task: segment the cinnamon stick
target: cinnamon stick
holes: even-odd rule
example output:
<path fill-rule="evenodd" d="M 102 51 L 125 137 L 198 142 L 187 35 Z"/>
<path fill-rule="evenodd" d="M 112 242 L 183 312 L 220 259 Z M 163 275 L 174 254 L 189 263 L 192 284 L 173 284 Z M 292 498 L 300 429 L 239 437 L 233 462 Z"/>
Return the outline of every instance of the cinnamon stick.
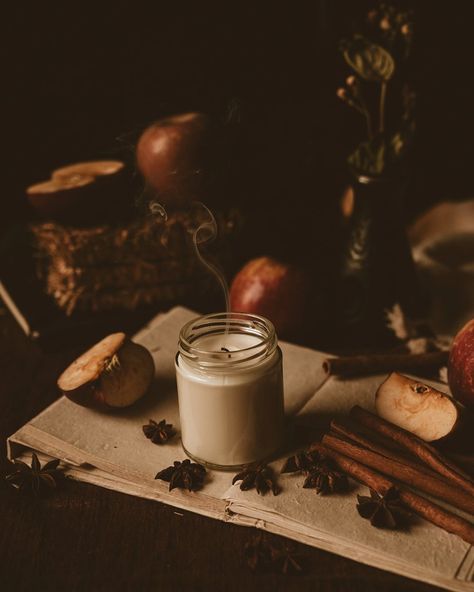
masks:
<path fill-rule="evenodd" d="M 382 374 L 398 370 L 411 371 L 433 370 L 447 364 L 449 352 L 443 351 L 437 351 L 418 354 L 403 353 L 381 354 L 369 354 L 353 356 L 333 358 L 327 358 L 323 363 L 323 368 L 327 374 L 342 377 L 346 377 L 363 376 L 373 374 Z"/>
<path fill-rule="evenodd" d="M 415 435 L 365 410 L 358 406 L 352 408 L 350 413 L 353 418 L 361 424 L 388 438 L 417 457 L 425 464 L 442 476 L 448 479 L 451 483 L 455 484 L 474 497 L 474 480 L 468 474 L 463 471 L 429 444 Z"/>
<path fill-rule="evenodd" d="M 400 499 L 411 511 L 428 521 L 445 530 L 460 537 L 470 544 L 474 545 L 474 525 L 462 518 L 421 496 L 408 490 L 402 486 L 397 486 L 391 480 L 372 469 L 340 453 L 321 444 L 313 444 L 311 449 L 316 450 L 334 460 L 341 470 L 345 472 L 354 479 L 383 495 L 392 487 L 397 487 Z"/>
<path fill-rule="evenodd" d="M 447 502 L 459 509 L 474 514 L 474 497 L 468 494 L 463 490 L 450 484 L 436 476 L 429 475 L 407 464 L 394 460 L 390 460 L 384 456 L 343 439 L 335 435 L 327 434 L 323 436 L 322 442 L 325 446 L 378 471 L 387 475 L 405 484 L 416 488 L 422 491 Z"/>
<path fill-rule="evenodd" d="M 370 450 L 386 458 L 391 461 L 396 461 L 406 465 L 430 477 L 440 478 L 439 474 L 428 468 L 424 465 L 409 458 L 400 453 L 393 450 L 375 441 L 368 436 L 360 434 L 357 430 L 357 427 L 354 427 L 345 420 L 333 420 L 330 425 L 331 432 L 338 436 L 354 442 L 369 450 Z"/>

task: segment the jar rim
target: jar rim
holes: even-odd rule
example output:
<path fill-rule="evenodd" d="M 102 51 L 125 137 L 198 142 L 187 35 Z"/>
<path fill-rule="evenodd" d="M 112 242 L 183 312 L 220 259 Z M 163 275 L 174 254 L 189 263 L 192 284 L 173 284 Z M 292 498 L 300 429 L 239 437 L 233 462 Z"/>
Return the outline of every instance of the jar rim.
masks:
<path fill-rule="evenodd" d="M 181 329 L 179 337 L 179 352 L 187 362 L 193 362 L 203 367 L 215 369 L 226 369 L 230 365 L 242 367 L 257 363 L 273 354 L 278 345 L 275 329 L 271 321 L 260 315 L 236 312 L 225 312 L 223 313 L 213 313 L 196 317 L 187 322 Z M 226 334 L 245 334 L 257 337 L 259 341 L 253 345 L 230 351 L 218 351 L 198 347 L 199 342 L 204 337 L 211 335 L 224 335 Z"/>

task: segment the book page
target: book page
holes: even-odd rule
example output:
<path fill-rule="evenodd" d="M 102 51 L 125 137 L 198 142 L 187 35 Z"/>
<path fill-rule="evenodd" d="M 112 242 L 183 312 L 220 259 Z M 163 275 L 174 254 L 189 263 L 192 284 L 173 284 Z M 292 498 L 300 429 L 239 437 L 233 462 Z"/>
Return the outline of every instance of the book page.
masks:
<path fill-rule="evenodd" d="M 142 344 L 151 351 L 155 364 L 155 379 L 149 394 L 132 407 L 107 413 L 79 406 L 63 397 L 54 403 L 13 436 L 11 440 L 43 451 L 76 466 L 87 464 L 116 476 L 163 491 L 167 490 L 168 484 L 153 479 L 156 473 L 178 460 L 186 458 L 178 436 L 165 445 L 155 445 L 145 438 L 141 428 L 151 418 L 157 421 L 164 419 L 179 431 L 180 427 L 174 367 L 179 331 L 185 323 L 196 316 L 192 311 L 179 307 L 164 315 L 159 315 L 134 337 L 134 341 Z M 283 343 L 281 347 L 284 352 L 285 404 L 287 414 L 295 413 L 304 406 L 325 379 L 321 364 L 322 355 L 305 348 Z M 220 500 L 230 484 L 233 473 L 209 471 L 204 491 L 193 495 L 218 499 L 223 511 L 225 504 Z M 303 375 L 299 370 L 301 363 L 308 369 Z"/>
<path fill-rule="evenodd" d="M 459 590 L 459 580 L 472 581 L 474 559 L 467 544 L 460 539 L 420 520 L 407 532 L 390 532 L 376 530 L 358 516 L 356 509 L 356 494 L 365 489 L 357 486 L 346 496 L 317 496 L 314 490 L 302 489 L 303 475 L 281 475 L 279 479 L 283 489 L 281 495 L 260 497 L 253 491 L 242 492 L 237 485 L 231 486 L 233 472 L 208 471 L 203 491 L 193 493 L 177 490 L 170 492 L 168 484 L 154 479 L 156 473 L 176 461 L 186 458 L 178 436 L 165 445 L 155 445 L 144 437 L 142 427 L 151 418 L 157 421 L 165 419 L 179 430 L 179 422 L 174 363 L 179 332 L 183 324 L 196 315 L 185 308 L 175 308 L 167 314 L 159 316 L 137 334 L 135 340 L 149 348 L 155 361 L 156 377 L 150 393 L 133 407 L 116 412 L 104 413 L 81 407 L 62 397 L 10 438 L 10 456 L 20 450 L 11 446 L 16 443 L 61 459 L 68 464 L 74 477 L 116 490 L 158 500 L 216 518 L 259 527 L 346 555 L 361 561 Z M 325 422 L 336 413 L 346 413 L 355 403 L 371 409 L 375 390 L 384 376 L 349 380 L 327 379 L 321 366 L 325 354 L 282 342 L 284 364 L 285 410 L 294 425 L 313 427 Z M 278 474 L 283 462 L 281 458 L 272 465 Z"/>
<path fill-rule="evenodd" d="M 419 573 L 437 575 L 450 581 L 455 578 L 470 548 L 468 543 L 421 519 L 416 519 L 409 531 L 390 531 L 373 528 L 367 520 L 363 520 L 356 511 L 357 494 L 368 495 L 368 488 L 354 484 L 354 488 L 350 493 L 324 496 L 318 495 L 311 489 L 303 489 L 304 476 L 297 474 L 279 474 L 284 460 L 272 464 L 282 490 L 282 494 L 259 496 L 254 490 L 242 492 L 237 484 L 229 489 L 223 498 L 230 502 L 230 510 L 248 516 L 265 515 L 265 519 L 278 527 L 283 525 L 295 531 L 310 534 L 316 532 L 322 539 L 354 549 L 370 563 L 369 557 L 383 558 L 383 565 L 391 566 L 395 572 L 411 574 L 413 578 Z M 300 410 L 295 418 L 296 430 L 300 426 L 316 428 L 327 425 L 330 419 L 338 415 L 346 415 L 354 405 L 359 405 L 369 410 L 374 411 L 375 392 L 387 375 L 348 379 L 330 377 Z M 442 385 L 429 381 L 431 385 L 443 389 Z M 465 581 L 472 581 L 472 572 Z M 474 558 L 470 560 L 474 569 Z"/>
<path fill-rule="evenodd" d="M 261 520 L 310 536 L 315 533 L 321 540 L 332 541 L 336 546 L 340 543 L 341 549 L 351 547 L 370 564 L 370 557 L 383 558 L 384 563 L 398 573 L 406 573 L 410 569 L 414 572 L 441 576 L 449 580 L 455 577 L 470 547 L 468 543 L 421 519 L 414 519 L 408 530 L 398 530 L 394 531 L 378 529 L 371 526 L 369 521 L 361 518 L 356 510 L 357 494 L 368 495 L 368 489 L 351 481 L 353 489 L 346 494 L 317 495 L 314 489 L 303 489 L 304 475 L 298 474 L 279 474 L 284 460 L 271 463 L 283 492 L 276 496 L 269 493 L 264 496 L 258 495 L 255 490 L 241 491 L 238 483 L 230 488 L 223 498 L 230 503 L 229 509 L 243 516 L 259 516 Z"/>

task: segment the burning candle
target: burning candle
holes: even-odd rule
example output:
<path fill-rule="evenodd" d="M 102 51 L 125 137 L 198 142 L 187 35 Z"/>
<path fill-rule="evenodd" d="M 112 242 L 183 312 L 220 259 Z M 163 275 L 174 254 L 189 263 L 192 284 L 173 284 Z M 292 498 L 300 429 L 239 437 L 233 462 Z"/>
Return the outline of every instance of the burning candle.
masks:
<path fill-rule="evenodd" d="M 179 340 L 179 349 L 176 359 L 176 370 L 182 441 L 185 452 L 192 458 L 215 468 L 235 468 L 268 458 L 279 448 L 282 442 L 284 423 L 282 366 L 282 356 L 273 325 L 267 320 L 256 315 L 236 313 L 220 313 L 205 316 L 191 321 L 182 328 Z"/>

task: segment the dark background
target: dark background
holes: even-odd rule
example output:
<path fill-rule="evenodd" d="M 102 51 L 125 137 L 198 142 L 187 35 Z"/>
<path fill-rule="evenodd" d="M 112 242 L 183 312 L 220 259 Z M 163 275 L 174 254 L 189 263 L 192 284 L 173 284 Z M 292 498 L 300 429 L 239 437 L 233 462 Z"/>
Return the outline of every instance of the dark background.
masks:
<path fill-rule="evenodd" d="M 4 159 L 3 226 L 24 213 L 24 188 L 29 184 L 48 178 L 51 170 L 63 164 L 91 158 L 124 157 L 133 165 L 133 146 L 141 130 L 158 116 L 190 109 L 203 110 L 238 130 L 238 149 L 231 155 L 234 176 L 222 200 L 263 205 L 281 221 L 281 213 L 291 209 L 291 225 L 309 214 L 324 224 L 344 181 L 343 162 L 353 142 L 354 116 L 335 96 L 336 90 L 346 75 L 336 45 L 354 17 L 363 15 L 370 1 L 322 0 L 290 5 L 221 2 L 214 5 L 198 2 L 17 2 L 2 10 L 4 55 L 2 94 L 4 102 Z M 401 2 L 416 9 L 415 80 L 419 90 L 419 130 L 414 173 L 407 200 L 407 212 L 410 217 L 438 199 L 457 199 L 472 194 L 473 135 L 472 32 L 474 2 Z"/>
<path fill-rule="evenodd" d="M 255 212 L 269 242 L 254 248 L 285 251 L 303 244 L 309 259 L 320 253 L 325 257 L 337 241 L 338 196 L 346 182 L 344 162 L 358 129 L 351 112 L 336 98 L 336 91 L 346 74 L 336 46 L 354 16 L 363 14 L 371 3 L 360 0 L 318 0 L 302 3 L 222 2 L 211 7 L 203 2 L 163 1 L 143 2 L 40 2 L 15 0 L 2 7 L 0 40 L 4 50 L 1 77 L 3 160 L 3 184 L 0 232 L 28 216 L 24 191 L 28 185 L 48 178 L 52 169 L 75 161 L 112 157 L 125 158 L 133 169 L 133 147 L 142 129 L 156 117 L 185 110 L 203 110 L 229 125 L 237 139 L 231 155 L 232 173 L 222 197 L 223 203 L 242 205 L 250 218 Z M 429 586 L 406 580 L 318 550 L 299 548 L 309 554 L 310 573 L 303 577 L 253 574 L 247 570 L 242 554 L 251 532 L 187 513 L 180 517 L 168 506 L 127 497 L 85 484 L 71 483 L 45 504 L 18 497 L 1 481 L 0 546 L 3 550 L 0 579 L 14 590 L 206 589 L 314 590 L 341 592 L 349 590 L 413 591 L 432 590 Z M 419 90 L 418 134 L 413 172 L 406 200 L 408 220 L 437 200 L 472 197 L 474 106 L 472 29 L 474 1 L 426 2 L 404 2 L 416 8 L 416 39 L 414 76 Z M 0 355 L 2 373 L 0 432 L 2 441 L 58 396 L 53 384 L 60 371 L 76 356 L 70 348 L 52 356 L 42 357 L 11 320 L 0 311 L 2 341 Z M 5 457 L 0 457 L 1 471 L 8 469 Z"/>

